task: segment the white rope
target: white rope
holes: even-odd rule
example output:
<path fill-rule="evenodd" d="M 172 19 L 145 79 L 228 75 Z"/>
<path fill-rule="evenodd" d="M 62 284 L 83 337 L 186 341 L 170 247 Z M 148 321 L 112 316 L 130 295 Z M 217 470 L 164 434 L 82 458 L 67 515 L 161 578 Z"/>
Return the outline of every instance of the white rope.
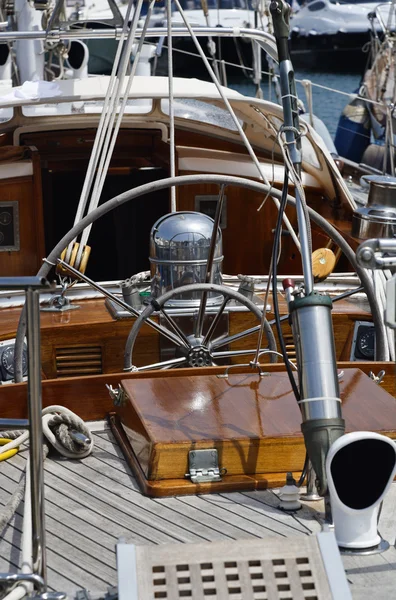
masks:
<path fill-rule="evenodd" d="M 113 109 L 114 93 L 114 89 L 116 85 L 116 76 L 122 50 L 127 32 L 130 15 L 133 5 L 133 0 L 130 0 L 126 13 L 123 26 L 114 61 L 109 84 L 106 94 L 90 158 L 75 218 L 74 224 L 77 224 L 83 217 L 96 170 L 105 133 L 110 115 Z M 66 257 L 66 261 L 70 260 L 73 244 L 75 240 L 69 245 Z"/>
<path fill-rule="evenodd" d="M 173 86 L 173 55 L 172 48 L 173 50 L 172 35 L 172 13 L 171 0 L 167 0 L 167 22 L 168 44 L 168 80 L 169 102 L 169 132 L 170 154 L 170 176 L 175 178 L 175 132 L 174 119 Z M 176 187 L 171 185 L 171 212 L 176 212 Z"/>
<path fill-rule="evenodd" d="M 70 458 L 83 458 L 89 455 L 92 451 L 94 443 L 93 438 L 83 420 L 67 408 L 57 405 L 53 405 L 43 409 L 42 413 L 43 419 L 43 432 L 45 436 L 58 452 L 64 456 Z M 62 444 L 62 435 L 60 438 L 55 435 L 50 427 L 52 418 L 56 415 L 65 416 L 64 421 L 68 422 L 72 428 L 82 432 L 90 441 L 86 447 L 84 446 L 72 453 L 69 448 Z M 4 446 L 0 447 L 0 454 L 26 443 L 29 437 L 29 431 L 24 431 L 22 434 Z"/>
<path fill-rule="evenodd" d="M 219 94 L 228 110 L 249 154 L 253 161 L 260 175 L 260 177 L 266 185 L 270 185 L 268 180 L 249 141 L 228 99 L 224 93 L 220 84 L 214 73 L 204 52 L 190 24 L 187 19 L 181 6 L 179 0 L 174 0 L 176 6 L 179 11 L 181 16 L 200 55 L 211 78 L 216 87 Z"/>
<path fill-rule="evenodd" d="M 127 70 L 129 66 L 133 43 L 134 43 L 143 0 L 138 0 L 131 26 L 129 30 L 126 43 L 123 50 L 119 72 L 117 78 L 117 84 L 113 94 L 112 103 L 112 110 L 108 113 L 106 136 L 103 143 L 100 160 L 97 170 L 97 174 L 87 213 L 88 214 L 98 206 L 101 194 L 116 141 L 117 136 L 122 120 L 128 96 L 135 74 L 138 62 L 135 58 L 123 100 L 118 112 L 118 119 L 114 128 L 117 111 Z M 88 240 L 92 225 L 90 225 L 82 234 L 76 260 L 76 265 L 80 262 L 83 250 Z M 142 35 L 139 45 L 139 56 L 144 39 L 144 35 Z M 146 31 L 149 21 L 149 16 L 148 14 L 144 26 Z"/>
<path fill-rule="evenodd" d="M 342 403 L 341 399 L 336 397 L 316 397 L 312 398 L 307 398 L 296 401 L 299 403 L 297 404 L 316 402 L 314 401 L 318 401 L 322 402 L 324 400 L 330 400 Z"/>

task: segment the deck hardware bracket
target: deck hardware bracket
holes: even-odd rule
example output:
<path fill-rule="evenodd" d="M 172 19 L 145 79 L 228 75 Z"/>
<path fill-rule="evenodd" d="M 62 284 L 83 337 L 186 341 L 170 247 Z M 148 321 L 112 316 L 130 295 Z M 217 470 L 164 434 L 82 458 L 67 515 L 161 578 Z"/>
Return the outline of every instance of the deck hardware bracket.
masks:
<path fill-rule="evenodd" d="M 106 384 L 106 386 L 109 392 L 109 394 L 112 400 L 113 400 L 114 406 L 124 406 L 126 402 L 126 396 L 123 389 L 120 384 L 118 384 L 118 388 L 113 388 L 113 386 L 108 384 Z"/>
<path fill-rule="evenodd" d="M 209 449 L 202 449 L 189 451 L 189 472 L 184 476 L 190 478 L 192 483 L 209 483 L 222 480 L 221 474 L 223 475 L 227 472 L 226 469 L 220 469 L 218 462 L 218 453 L 216 449 L 211 448 Z"/>
<path fill-rule="evenodd" d="M 37 595 L 31 596 L 30 595 L 30 600 L 66 600 L 67 596 L 66 593 L 60 592 L 43 592 Z"/>
<path fill-rule="evenodd" d="M 84 589 L 77 590 L 74 600 L 92 600 L 92 597 L 90 593 L 87 589 L 83 588 Z"/>
<path fill-rule="evenodd" d="M 369 373 L 369 377 L 378 385 L 380 385 L 382 382 L 386 374 L 387 373 L 383 370 L 382 370 L 377 374 L 379 375 L 375 375 L 371 370 Z"/>
<path fill-rule="evenodd" d="M 396 266 L 396 239 L 392 238 L 378 239 L 374 238 L 372 239 L 367 239 L 358 246 L 356 253 L 356 260 L 359 265 L 365 268 L 372 269 L 388 269 Z"/>
<path fill-rule="evenodd" d="M 220 378 L 224 379 L 228 379 L 230 369 L 238 367 L 245 367 L 249 366 L 253 369 L 257 369 L 259 373 L 260 378 L 271 375 L 269 374 L 271 373 L 263 371 L 260 365 L 253 362 L 249 362 L 251 363 L 233 364 L 229 366 L 228 366 L 223 374 L 218 374 L 217 377 Z"/>

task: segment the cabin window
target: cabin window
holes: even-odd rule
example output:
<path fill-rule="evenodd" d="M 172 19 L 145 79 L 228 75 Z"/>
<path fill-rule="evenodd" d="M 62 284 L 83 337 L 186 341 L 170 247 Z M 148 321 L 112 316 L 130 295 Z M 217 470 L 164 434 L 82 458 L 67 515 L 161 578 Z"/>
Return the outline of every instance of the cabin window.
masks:
<path fill-rule="evenodd" d="M 14 112 L 13 108 L 11 107 L 6 107 L 8 108 L 4 108 L 0 109 L 0 123 L 8 122 L 9 121 L 13 118 Z"/>
<path fill-rule="evenodd" d="M 228 110 L 222 108 L 212 104 L 193 99 L 177 99 L 174 104 L 174 117 L 187 119 L 216 126 L 225 129 L 233 131 L 237 131 L 237 128 Z M 161 109 L 164 114 L 169 115 L 169 101 L 165 99 L 161 101 Z M 243 125 L 243 121 L 238 119 L 241 125 Z"/>

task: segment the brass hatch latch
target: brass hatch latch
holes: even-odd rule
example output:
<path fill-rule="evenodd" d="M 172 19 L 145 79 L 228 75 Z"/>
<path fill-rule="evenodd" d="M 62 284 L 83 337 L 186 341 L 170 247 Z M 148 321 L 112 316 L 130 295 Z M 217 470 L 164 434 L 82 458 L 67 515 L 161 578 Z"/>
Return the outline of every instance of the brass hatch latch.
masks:
<path fill-rule="evenodd" d="M 221 476 L 226 474 L 227 470 L 223 468 L 219 468 L 218 459 L 218 453 L 216 449 L 211 448 L 209 449 L 202 449 L 189 451 L 189 472 L 184 476 L 190 478 L 192 483 L 209 483 L 222 480 Z"/>

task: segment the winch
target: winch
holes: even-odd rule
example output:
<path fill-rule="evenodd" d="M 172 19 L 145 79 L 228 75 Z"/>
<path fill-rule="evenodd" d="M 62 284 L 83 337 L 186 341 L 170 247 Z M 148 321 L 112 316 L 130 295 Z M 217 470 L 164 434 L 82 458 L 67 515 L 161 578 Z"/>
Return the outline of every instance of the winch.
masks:
<path fill-rule="evenodd" d="M 370 183 L 369 195 L 367 205 L 354 211 L 352 222 L 352 235 L 361 239 L 365 239 L 375 237 L 382 237 L 391 238 L 396 236 L 396 178 L 385 175 L 373 175 L 364 178 Z"/>

